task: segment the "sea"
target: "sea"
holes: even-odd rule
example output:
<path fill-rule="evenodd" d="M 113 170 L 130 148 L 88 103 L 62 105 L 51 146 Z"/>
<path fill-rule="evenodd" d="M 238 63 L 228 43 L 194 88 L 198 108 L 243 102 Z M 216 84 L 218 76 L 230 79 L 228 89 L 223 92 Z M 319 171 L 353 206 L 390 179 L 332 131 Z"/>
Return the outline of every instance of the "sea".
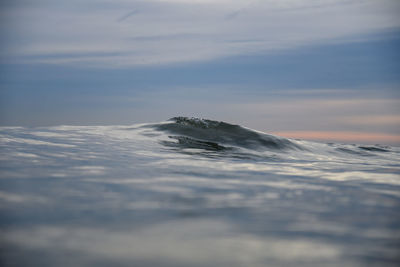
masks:
<path fill-rule="evenodd" d="M 0 266 L 76 266 L 195 267 L 214 266 L 222 267 L 361 266 L 400 266 L 400 148 L 386 145 L 323 143 L 283 138 L 225 122 L 177 116 L 165 122 L 116 126 L 0 127 Z"/>

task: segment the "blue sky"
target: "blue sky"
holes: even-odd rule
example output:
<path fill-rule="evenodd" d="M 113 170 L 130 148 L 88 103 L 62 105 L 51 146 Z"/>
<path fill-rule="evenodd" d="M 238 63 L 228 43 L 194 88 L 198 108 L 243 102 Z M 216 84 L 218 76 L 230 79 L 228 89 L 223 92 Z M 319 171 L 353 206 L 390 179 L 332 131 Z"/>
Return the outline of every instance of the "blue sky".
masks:
<path fill-rule="evenodd" d="M 226 0 L 217 1 L 199 0 L 167 0 L 129 1 L 125 0 L 79 1 L 18 0 L 1 2 L 0 27 L 3 37 L 0 51 L 0 125 L 38 126 L 68 124 L 88 125 L 99 124 L 127 124 L 164 120 L 177 115 L 195 116 L 228 121 L 264 131 L 304 137 L 306 132 L 325 133 L 334 132 L 337 140 L 345 141 L 346 133 L 371 136 L 370 142 L 398 143 L 400 128 L 400 22 L 399 18 L 400 2 L 393 0 L 325 0 L 246 1 Z"/>

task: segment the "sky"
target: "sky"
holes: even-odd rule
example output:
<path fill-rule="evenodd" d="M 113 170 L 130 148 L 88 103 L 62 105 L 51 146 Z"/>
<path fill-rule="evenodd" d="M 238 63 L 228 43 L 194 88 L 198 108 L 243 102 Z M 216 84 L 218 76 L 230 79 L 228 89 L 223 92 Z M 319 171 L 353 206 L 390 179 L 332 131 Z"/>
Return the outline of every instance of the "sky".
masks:
<path fill-rule="evenodd" d="M 0 126 L 99 125 L 127 125 L 137 123 L 163 121 L 175 116 L 191 116 L 224 121 L 283 136 L 325 141 L 373 143 L 400 145 L 400 18 L 400 0 L 251 0 L 247 1 L 231 0 L 69 0 L 2 0 L 0 7 Z"/>

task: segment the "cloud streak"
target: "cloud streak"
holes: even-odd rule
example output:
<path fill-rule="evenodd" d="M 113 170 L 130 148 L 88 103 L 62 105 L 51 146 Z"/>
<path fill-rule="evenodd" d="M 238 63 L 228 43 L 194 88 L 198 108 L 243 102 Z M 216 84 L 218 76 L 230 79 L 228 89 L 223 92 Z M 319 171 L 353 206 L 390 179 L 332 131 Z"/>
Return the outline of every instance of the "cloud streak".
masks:
<path fill-rule="evenodd" d="M 124 15 L 117 19 L 117 22 L 122 22 L 126 20 L 136 14 L 140 12 L 138 10 L 134 10 Z"/>
<path fill-rule="evenodd" d="M 348 42 L 355 35 L 400 27 L 400 21 L 396 18 L 400 5 L 397 1 L 389 0 L 344 1 L 334 0 L 321 2 L 317 1 L 254 1 L 247 5 L 240 1 L 159 1 L 151 0 L 146 2 L 117 0 L 112 2 L 106 1 L 98 4 L 93 1 L 78 2 L 42 1 L 35 6 L 29 5 L 24 6 L 20 5 L 7 7 L 2 10 L 3 19 L 12 30 L 3 49 L 3 56 L 21 62 L 83 65 L 84 66 L 108 66 L 121 67 L 201 61 L 246 54 L 263 53 L 341 39 Z M 150 36 L 172 36 L 171 38 L 151 40 Z M 107 55 L 89 56 L 85 54 L 94 52 Z M 174 36 L 187 36 L 175 40 Z M 117 17 L 116 22 L 109 19 L 113 17 Z M 245 42 L 257 39 L 257 42 Z"/>

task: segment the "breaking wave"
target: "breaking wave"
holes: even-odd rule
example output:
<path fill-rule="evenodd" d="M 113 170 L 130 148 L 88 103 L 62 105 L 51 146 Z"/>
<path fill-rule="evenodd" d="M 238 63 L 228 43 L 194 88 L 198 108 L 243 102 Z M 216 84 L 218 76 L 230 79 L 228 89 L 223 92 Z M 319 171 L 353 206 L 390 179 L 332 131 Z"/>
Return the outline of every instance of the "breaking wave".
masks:
<path fill-rule="evenodd" d="M 181 117 L 175 117 L 164 123 L 153 126 L 158 130 L 172 134 L 170 137 L 178 142 L 164 142 L 165 145 L 174 146 L 178 146 L 188 148 L 199 148 L 209 150 L 218 151 L 227 150 L 235 148 L 242 148 L 260 151 L 273 150 L 303 149 L 300 145 L 293 142 L 288 139 L 267 134 L 236 125 L 220 121 L 216 121 L 204 119 Z"/>
<path fill-rule="evenodd" d="M 145 126 L 167 135 L 165 140 L 160 140 L 160 143 L 168 147 L 180 149 L 184 149 L 183 152 L 192 154 L 185 149 L 200 149 L 208 153 L 213 153 L 218 152 L 219 157 L 229 154 L 230 157 L 248 158 L 269 157 L 276 157 L 280 152 L 301 158 L 306 155 L 313 155 L 312 157 L 319 155 L 335 155 L 342 157 L 356 156 L 361 157 L 381 156 L 393 151 L 389 146 L 371 145 L 367 146 L 363 145 L 330 143 L 327 144 L 308 141 L 294 140 L 268 134 L 237 125 L 224 122 L 205 119 L 182 117 L 175 117 L 164 122 L 153 124 L 146 124 Z M 272 152 L 267 154 L 262 152 Z M 148 136 L 154 136 L 153 133 Z"/>

